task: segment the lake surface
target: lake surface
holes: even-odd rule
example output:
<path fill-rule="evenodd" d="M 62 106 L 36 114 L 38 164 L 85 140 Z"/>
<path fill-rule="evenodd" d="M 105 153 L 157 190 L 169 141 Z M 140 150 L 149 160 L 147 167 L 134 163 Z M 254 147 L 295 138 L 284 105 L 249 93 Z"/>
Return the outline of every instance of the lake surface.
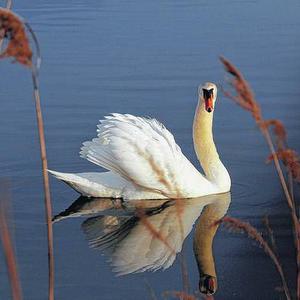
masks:
<path fill-rule="evenodd" d="M 43 60 L 40 76 L 49 165 L 51 169 L 67 172 L 98 171 L 98 167 L 80 158 L 78 153 L 82 142 L 95 137 L 97 121 L 112 112 L 128 113 L 154 117 L 161 121 L 174 135 L 183 152 L 194 164 L 198 164 L 193 149 L 191 129 L 197 98 L 197 85 L 209 80 L 225 86 L 223 69 L 218 59 L 221 54 L 233 61 L 242 71 L 251 84 L 261 105 L 265 118 L 277 118 L 283 121 L 287 129 L 290 146 L 299 151 L 300 67 L 300 1 L 199 1 L 124 1 L 120 0 L 104 1 L 28 1 L 14 3 L 14 10 L 27 19 L 35 30 L 41 44 Z M 47 299 L 47 263 L 42 181 L 38 142 L 30 74 L 25 68 L 1 60 L 0 67 L 1 76 L 0 89 L 1 106 L 0 113 L 0 179 L 11 183 L 11 198 L 12 230 L 25 299 Z M 284 267 L 292 288 L 295 281 L 295 263 L 288 210 L 273 167 L 264 165 L 268 150 L 251 117 L 219 93 L 214 122 L 215 139 L 222 159 L 230 172 L 233 183 L 228 215 L 244 219 L 262 230 L 261 219 L 266 215 L 270 216 Z M 166 271 L 148 272 L 116 277 L 105 257 L 96 249 L 90 249 L 81 225 L 87 217 L 66 219 L 54 225 L 56 280 L 56 299 L 150 299 L 149 285 L 160 300 L 163 291 L 182 290 L 182 279 L 179 259 Z M 244 235 L 236 234 L 220 229 L 215 236 L 214 255 L 218 279 L 217 299 L 284 299 L 283 294 L 276 289 L 280 284 L 280 279 L 271 261 L 258 246 Z M 78 194 L 55 179 L 51 179 L 53 211 L 56 215 L 68 207 L 77 199 Z M 194 232 L 184 240 L 184 253 L 192 292 L 197 290 L 199 276 L 192 248 Z M 2 252 L 0 252 L 0 299 L 9 299 L 10 291 Z"/>

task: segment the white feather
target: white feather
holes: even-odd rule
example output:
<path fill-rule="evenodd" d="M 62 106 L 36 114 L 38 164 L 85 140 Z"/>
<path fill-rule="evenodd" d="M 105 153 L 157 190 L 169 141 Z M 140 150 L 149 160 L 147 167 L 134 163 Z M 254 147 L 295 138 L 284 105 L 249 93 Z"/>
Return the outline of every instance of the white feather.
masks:
<path fill-rule="evenodd" d="M 94 163 L 111 171 L 126 180 L 124 186 L 124 179 L 119 187 L 123 192 L 123 196 L 140 198 L 150 192 L 156 198 L 168 197 L 173 198 L 194 197 L 201 194 L 201 186 L 207 187 L 208 181 L 195 168 L 182 153 L 180 148 L 176 143 L 172 134 L 160 123 L 157 120 L 138 117 L 130 115 L 113 114 L 100 121 L 98 128 L 98 137 L 90 141 L 84 143 L 80 153 L 82 157 Z M 139 196 L 139 192 L 144 194 Z"/>

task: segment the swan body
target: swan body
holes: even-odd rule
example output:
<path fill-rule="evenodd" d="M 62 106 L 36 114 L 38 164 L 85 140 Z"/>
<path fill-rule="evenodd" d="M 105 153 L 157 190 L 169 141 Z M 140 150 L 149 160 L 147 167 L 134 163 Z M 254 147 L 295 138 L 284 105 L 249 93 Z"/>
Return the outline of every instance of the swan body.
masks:
<path fill-rule="evenodd" d="M 65 182 L 84 196 L 93 197 L 101 197 L 122 198 L 126 200 L 143 199 L 191 198 L 230 191 L 230 178 L 226 169 L 220 160 L 213 139 L 212 128 L 213 110 L 216 99 L 217 87 L 211 83 L 206 83 L 199 90 L 199 99 L 194 119 L 193 132 L 194 146 L 198 158 L 204 171 L 205 176 L 200 173 L 184 155 L 171 134 L 158 120 L 139 117 L 128 114 L 119 114 L 115 113 L 101 120 L 97 130 L 98 136 L 91 141 L 84 142 L 79 155 L 84 158 L 108 170 L 108 172 L 90 173 L 63 173 L 49 170 L 49 172 L 59 179 Z"/>

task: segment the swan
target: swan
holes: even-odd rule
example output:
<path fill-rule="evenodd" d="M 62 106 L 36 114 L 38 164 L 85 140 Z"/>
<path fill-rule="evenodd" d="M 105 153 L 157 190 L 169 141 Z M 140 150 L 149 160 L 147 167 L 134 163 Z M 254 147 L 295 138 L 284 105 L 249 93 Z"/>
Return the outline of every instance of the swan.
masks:
<path fill-rule="evenodd" d="M 101 120 L 97 130 L 98 136 L 90 141 L 84 142 L 79 155 L 84 158 L 108 170 L 107 172 L 74 173 L 64 173 L 48 170 L 52 175 L 68 184 L 82 195 L 88 197 L 98 197 L 121 198 L 125 200 L 179 198 L 193 198 L 213 194 L 224 193 L 230 190 L 231 182 L 229 174 L 219 157 L 213 138 L 212 126 L 215 104 L 217 97 L 217 86 L 213 83 L 208 82 L 198 87 L 198 101 L 193 124 L 193 138 L 195 151 L 205 175 L 201 174 L 186 157 L 176 143 L 173 136 L 166 127 L 155 119 L 144 118 L 131 115 L 114 113 Z"/>

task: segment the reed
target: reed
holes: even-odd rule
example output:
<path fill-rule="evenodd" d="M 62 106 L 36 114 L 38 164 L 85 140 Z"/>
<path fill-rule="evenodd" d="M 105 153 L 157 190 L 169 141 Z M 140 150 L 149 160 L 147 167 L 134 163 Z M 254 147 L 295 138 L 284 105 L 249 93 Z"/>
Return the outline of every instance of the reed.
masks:
<path fill-rule="evenodd" d="M 265 120 L 262 115 L 261 109 L 248 83 L 245 79 L 240 71 L 228 60 L 222 57 L 220 59 L 227 72 L 233 76 L 229 79 L 229 83 L 235 91 L 234 95 L 230 92 L 226 90 L 223 90 L 224 94 L 244 109 L 250 112 L 261 132 L 269 148 L 271 153 L 267 160 L 268 162 L 273 161 L 285 196 L 286 201 L 290 210 L 293 226 L 295 249 L 296 247 L 297 277 L 297 299 L 300 299 L 300 226 L 297 214 L 294 196 L 293 181 L 300 182 L 300 165 L 299 158 L 296 152 L 288 147 L 287 142 L 287 134 L 284 125 L 280 121 L 275 119 L 269 120 Z M 282 165 L 286 168 L 287 176 L 284 175 Z M 268 251 L 266 251 L 273 260 L 274 262 L 274 256 Z M 237 221 L 230 224 L 233 226 L 237 225 Z M 273 132 L 273 140 L 270 131 L 271 128 Z M 282 274 L 279 271 L 281 278 Z"/>
<path fill-rule="evenodd" d="M 0 183 L 0 197 L 1 195 L 0 202 L 0 239 L 2 243 L 5 258 L 8 272 L 9 280 L 11 286 L 12 298 L 14 300 L 22 300 L 22 294 L 20 282 L 18 274 L 16 258 L 15 257 L 13 245 L 10 232 L 9 230 L 7 214 L 8 210 L 8 206 L 10 198 L 9 191 L 9 186 L 8 182 L 4 181 Z"/>
<path fill-rule="evenodd" d="M 0 54 L 1 52 L 1 51 L 4 39 L 3 36 L 4 36 L 4 32 L 1 28 L 0 31 Z M 11 9 L 12 5 L 12 0 L 7 0 L 6 3 L 5 8 L 9 10 Z"/>
<path fill-rule="evenodd" d="M 224 217 L 220 220 L 216 222 L 215 221 L 215 225 L 222 223 L 229 229 L 236 232 L 243 232 L 249 235 L 248 236 L 248 237 L 254 240 L 259 243 L 259 244 L 264 250 L 267 254 L 272 260 L 280 276 L 284 291 L 287 299 L 291 299 L 291 298 L 289 290 L 284 274 L 281 264 L 278 258 L 272 249 L 267 242 L 257 230 L 251 225 L 236 218 L 234 218 L 226 216 L 227 217 Z"/>
<path fill-rule="evenodd" d="M 29 68 L 32 72 L 33 88 L 39 138 L 41 159 L 45 199 L 45 210 L 47 227 L 48 247 L 48 263 L 49 281 L 48 300 L 54 300 L 54 264 L 53 245 L 52 214 L 52 210 L 49 180 L 47 170 L 48 169 L 47 162 L 44 128 L 41 107 L 39 87 L 38 76 L 38 72 L 41 60 L 39 44 L 35 34 L 30 25 L 8 9 L 0 9 L 0 40 L 3 39 L 7 41 L 7 44 L 5 48 L 0 54 L 0 58 L 4 58 L 11 57 L 17 62 Z M 33 61 L 33 55 L 27 35 L 26 29 L 30 34 L 35 45 L 36 51 L 36 62 Z"/>
<path fill-rule="evenodd" d="M 268 216 L 265 216 L 263 219 L 263 223 L 265 226 L 267 231 L 267 235 L 269 239 L 270 244 L 273 251 L 276 255 L 277 256 L 278 256 L 278 252 L 276 243 L 273 230 L 271 227 L 270 222 Z"/>

